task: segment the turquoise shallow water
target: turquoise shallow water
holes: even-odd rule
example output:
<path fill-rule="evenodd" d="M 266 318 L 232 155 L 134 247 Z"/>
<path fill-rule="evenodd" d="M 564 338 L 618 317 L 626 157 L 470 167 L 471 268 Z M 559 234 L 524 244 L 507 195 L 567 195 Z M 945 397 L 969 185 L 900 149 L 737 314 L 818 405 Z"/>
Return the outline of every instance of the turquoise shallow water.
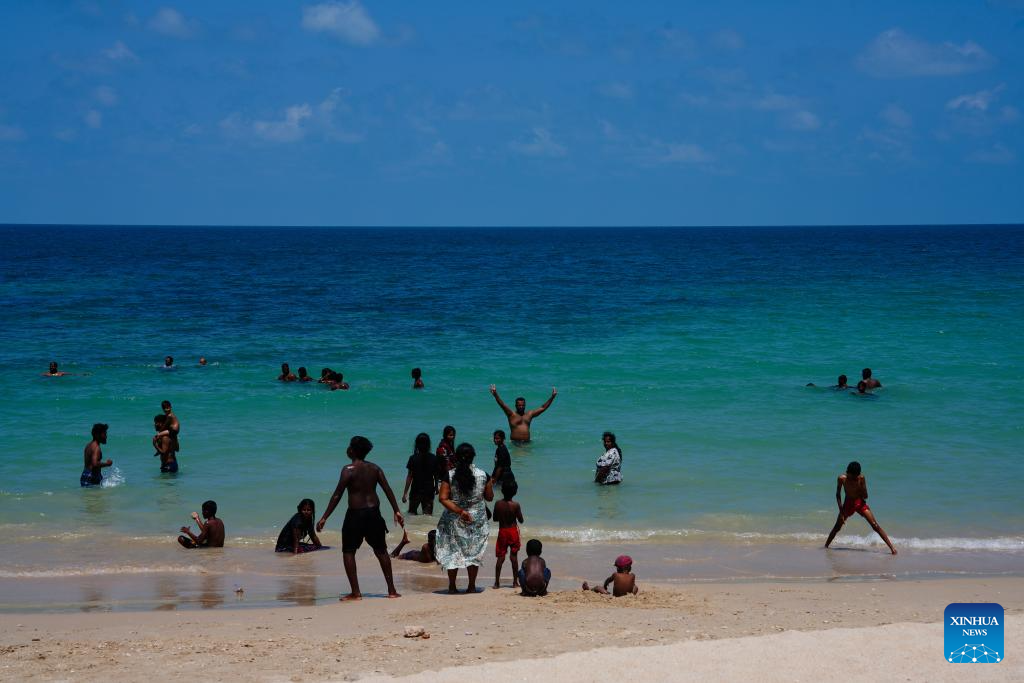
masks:
<path fill-rule="evenodd" d="M 448 422 L 479 450 L 478 463 L 490 468 L 492 430 L 506 425 L 486 386 L 495 382 L 508 403 L 522 393 L 534 407 L 557 385 L 559 398 L 534 425 L 534 443 L 511 451 L 529 531 L 549 539 L 659 541 L 820 542 L 834 519 L 834 479 L 851 459 L 862 461 L 877 518 L 899 545 L 920 550 L 1024 551 L 1024 515 L 1019 505 L 1024 439 L 1024 231 L 1016 227 L 621 230 L 372 230 L 11 227 L 0 228 L 0 290 L 7 314 L 0 335 L 0 520 L 12 543 L 68 543 L 102 533 L 145 540 L 172 534 L 204 498 L 215 498 L 235 543 L 269 543 L 303 496 L 327 504 L 351 434 L 371 437 L 373 454 L 398 489 L 415 434 L 426 430 L 435 442 Z M 161 477 L 149 443 L 152 417 L 167 397 L 182 421 L 181 473 Z M 96 421 L 111 424 L 106 454 L 116 462 L 115 487 L 80 490 L 81 452 Z M 617 432 L 624 455 L 624 485 L 604 490 L 590 483 L 603 429 Z M 317 385 L 283 385 L 273 381 L 283 360 L 317 375 L 322 365 L 343 370 L 353 390 L 332 393 Z M 868 401 L 803 385 L 830 385 L 841 371 L 853 378 L 870 365 L 886 387 Z M 858 518 L 840 541 L 873 546 L 869 528 Z M 76 376 L 52 380 L 38 376 L 54 358 Z M 423 367 L 426 391 L 410 391 L 409 368 Z M 0 571 L 32 570 L 5 551 Z M 171 373 L 158 368 L 167 353 L 181 366 Z"/>

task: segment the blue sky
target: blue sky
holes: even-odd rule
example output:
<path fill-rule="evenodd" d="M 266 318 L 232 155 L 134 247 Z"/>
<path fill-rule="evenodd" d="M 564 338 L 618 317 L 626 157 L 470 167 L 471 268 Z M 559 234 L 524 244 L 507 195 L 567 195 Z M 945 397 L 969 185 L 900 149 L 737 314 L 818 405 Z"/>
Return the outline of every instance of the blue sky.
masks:
<path fill-rule="evenodd" d="M 0 222 L 286 225 L 677 225 L 1020 222 L 1024 216 L 1024 0 L 941 2 L 638 3 L 312 2 L 59 2 L 3 3 L 0 29 Z"/>

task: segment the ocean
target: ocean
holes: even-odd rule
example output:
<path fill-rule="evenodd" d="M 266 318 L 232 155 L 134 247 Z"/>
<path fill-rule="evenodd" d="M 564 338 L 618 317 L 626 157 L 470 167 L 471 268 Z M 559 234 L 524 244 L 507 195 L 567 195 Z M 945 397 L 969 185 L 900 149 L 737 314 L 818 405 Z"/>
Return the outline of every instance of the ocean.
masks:
<path fill-rule="evenodd" d="M 204 499 L 217 500 L 231 545 L 269 553 L 278 531 L 304 496 L 326 506 L 352 435 L 365 434 L 399 497 L 414 439 L 423 430 L 436 444 L 446 423 L 477 448 L 477 464 L 489 471 L 493 458 L 492 431 L 508 425 L 487 389 L 493 382 L 507 403 L 521 395 L 535 408 L 557 387 L 556 402 L 533 423 L 533 443 L 511 449 L 526 522 L 523 532 L 557 544 L 726 544 L 815 548 L 835 522 L 835 479 L 852 459 L 862 463 L 875 516 L 901 550 L 913 555 L 971 553 L 967 569 L 1024 564 L 1024 519 L 1017 482 L 1024 476 L 1024 228 L 1009 226 L 620 229 L 383 229 L 0 226 L 0 291 L 6 314 L 0 340 L 0 523 L 5 539 L 0 578 L 19 588 L 31 579 L 121 572 L 130 546 L 148 548 L 139 571 L 172 572 L 196 565 L 172 540 Z M 160 475 L 151 445 L 152 419 L 168 398 L 182 423 L 178 475 Z M 94 491 L 79 488 L 83 450 L 94 422 L 109 422 L 107 485 Z M 605 430 L 615 432 L 624 455 L 622 486 L 601 488 L 591 480 Z M 282 361 L 318 377 L 323 366 L 342 371 L 352 390 L 275 382 Z M 844 372 L 855 383 L 866 366 L 884 386 L 869 399 L 827 389 Z M 883 546 L 858 517 L 840 534 L 836 545 L 876 551 Z M 40 377 L 53 359 L 72 377 Z M 425 390 L 411 390 L 412 367 L 422 367 Z M 409 530 L 424 533 L 433 521 L 415 517 Z M 165 355 L 174 356 L 176 370 L 161 370 Z M 343 509 L 328 524 L 340 528 Z"/>

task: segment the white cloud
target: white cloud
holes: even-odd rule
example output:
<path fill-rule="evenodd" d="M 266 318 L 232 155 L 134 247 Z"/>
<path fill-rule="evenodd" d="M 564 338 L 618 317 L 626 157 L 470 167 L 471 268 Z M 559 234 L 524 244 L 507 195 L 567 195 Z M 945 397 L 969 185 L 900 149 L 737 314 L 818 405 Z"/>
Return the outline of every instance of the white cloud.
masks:
<path fill-rule="evenodd" d="M 136 54 L 121 41 L 116 41 L 114 45 L 110 48 L 103 50 L 103 56 L 112 61 L 137 62 L 139 59 Z"/>
<path fill-rule="evenodd" d="M 711 37 L 711 44 L 717 48 L 724 50 L 741 50 L 744 46 L 744 39 L 739 33 L 731 29 L 725 29 L 715 33 Z"/>
<path fill-rule="evenodd" d="M 90 110 L 84 115 L 84 120 L 87 126 L 94 129 L 98 129 L 102 127 L 103 117 L 99 111 L 95 110 Z"/>
<path fill-rule="evenodd" d="M 893 78 L 923 76 L 949 76 L 969 73 L 989 68 L 995 63 L 995 59 L 979 45 L 971 41 L 958 45 L 950 42 L 930 43 L 909 35 L 896 27 L 883 32 L 872 41 L 857 58 L 857 65 L 868 74 L 881 78 Z"/>
<path fill-rule="evenodd" d="M 660 155 L 659 160 L 666 163 L 700 164 L 710 162 L 714 160 L 712 156 L 699 145 L 690 143 L 671 143 L 666 146 L 664 153 Z"/>
<path fill-rule="evenodd" d="M 515 141 L 508 144 L 511 150 L 521 155 L 533 157 L 549 157 L 553 158 L 564 157 L 567 153 L 567 148 L 563 145 L 554 140 L 549 130 L 542 127 L 535 127 L 531 131 L 532 135 L 524 141 Z"/>
<path fill-rule="evenodd" d="M 1010 149 L 1003 144 L 997 143 L 991 147 L 983 150 L 979 150 L 970 155 L 967 159 L 972 162 L 977 163 L 997 165 L 1004 165 L 1013 164 L 1016 160 L 1016 154 Z"/>
<path fill-rule="evenodd" d="M 787 127 L 793 130 L 800 131 L 813 131 L 819 129 L 821 125 L 819 118 L 812 112 L 805 110 L 798 110 L 789 114 L 784 117 L 784 122 Z"/>
<path fill-rule="evenodd" d="M 99 103 L 104 106 L 110 107 L 116 105 L 118 102 L 118 97 L 116 92 L 111 86 L 99 86 L 93 90 L 93 98 Z"/>
<path fill-rule="evenodd" d="M 380 37 L 379 28 L 360 3 L 356 0 L 348 2 L 331 1 L 303 8 L 302 27 L 309 31 L 327 33 L 345 42 L 356 45 L 370 45 Z"/>
<path fill-rule="evenodd" d="M 342 128 L 337 122 L 338 114 L 351 110 L 342 98 L 342 90 L 339 88 L 334 90 L 319 104 L 314 107 L 306 102 L 285 108 L 283 118 L 267 120 L 247 120 L 235 112 L 220 122 L 221 130 L 229 137 L 275 143 L 291 143 L 301 141 L 312 133 L 329 140 L 347 143 L 355 143 L 362 140 L 363 136 Z"/>
<path fill-rule="evenodd" d="M 0 142 L 16 142 L 26 139 L 26 135 L 23 129 L 17 126 L 4 124 L 0 124 Z"/>
<path fill-rule="evenodd" d="M 896 104 L 890 104 L 881 111 L 879 115 L 881 119 L 891 126 L 897 128 L 910 128 L 913 124 L 913 120 L 910 114 Z"/>
<path fill-rule="evenodd" d="M 196 22 L 187 19 L 175 9 L 170 7 L 161 7 L 148 23 L 148 27 L 152 30 L 163 35 L 179 39 L 188 39 L 194 37 L 198 31 L 198 26 Z"/>
<path fill-rule="evenodd" d="M 609 82 L 599 86 L 598 92 L 602 95 L 611 99 L 628 100 L 633 98 L 633 90 L 630 84 L 621 82 Z"/>
<path fill-rule="evenodd" d="M 950 110 L 962 109 L 980 111 L 987 111 L 991 103 L 995 99 L 999 92 L 1005 89 L 1005 84 L 1000 84 L 994 88 L 969 94 L 965 94 L 952 99 L 946 103 L 946 108 Z"/>

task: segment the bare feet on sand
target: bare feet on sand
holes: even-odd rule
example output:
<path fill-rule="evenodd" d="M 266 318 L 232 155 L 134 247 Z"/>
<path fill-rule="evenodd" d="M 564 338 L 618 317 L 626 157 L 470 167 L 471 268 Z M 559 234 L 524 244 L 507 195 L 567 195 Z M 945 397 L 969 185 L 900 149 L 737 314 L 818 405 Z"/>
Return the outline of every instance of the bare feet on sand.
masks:
<path fill-rule="evenodd" d="M 338 599 L 341 601 L 356 601 L 362 599 L 362 594 L 351 593 L 350 594 L 343 596 Z"/>

